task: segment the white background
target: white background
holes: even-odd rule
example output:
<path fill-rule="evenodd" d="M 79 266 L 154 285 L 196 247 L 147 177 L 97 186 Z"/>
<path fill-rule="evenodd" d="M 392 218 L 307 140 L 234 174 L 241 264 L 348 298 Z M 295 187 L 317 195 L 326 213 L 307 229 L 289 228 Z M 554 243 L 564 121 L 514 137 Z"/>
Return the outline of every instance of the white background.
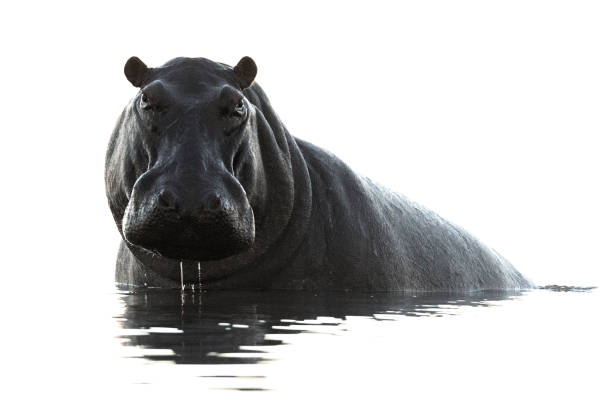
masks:
<path fill-rule="evenodd" d="M 301 6 L 280 2 L 146 2 L 136 3 L 41 3 L 4 6 L 0 17 L 3 42 L 2 83 L 3 198 L 5 263 L 27 270 L 28 281 L 52 277 L 48 283 L 61 285 L 69 281 L 97 284 L 113 280 L 114 255 L 119 237 L 107 208 L 103 182 L 103 167 L 106 144 L 119 113 L 136 91 L 123 76 L 123 63 L 134 54 L 153 67 L 177 56 L 201 56 L 231 64 L 248 54 L 259 66 L 258 80 L 291 133 L 332 151 L 360 172 L 439 212 L 499 251 L 538 284 L 600 285 L 609 280 L 612 267 L 609 232 L 612 226 L 611 166 L 609 140 L 612 134 L 612 15 L 606 2 L 580 1 L 466 1 L 346 3 L 310 2 Z M 100 267 L 95 271 L 79 271 L 77 276 L 58 276 L 54 269 L 60 260 Z"/>
<path fill-rule="evenodd" d="M 466 229 L 504 255 L 537 284 L 606 285 L 611 282 L 610 232 L 612 225 L 610 138 L 612 134 L 612 14 L 608 1 L 532 1 L 310 2 L 299 5 L 288 2 L 102 2 L 94 6 L 84 2 L 23 2 L 0 6 L 2 146 L 2 257 L 0 261 L 8 295 L 3 298 L 6 305 L 27 312 L 30 288 L 53 294 L 66 289 L 112 288 L 115 254 L 119 238 L 105 200 L 103 170 L 106 145 L 119 113 L 136 91 L 123 76 L 123 64 L 134 54 L 153 67 L 177 56 L 201 56 L 232 65 L 244 55 L 252 56 L 260 68 L 257 79 L 291 133 L 332 151 L 360 172 L 427 206 Z M 53 295 L 53 302 L 69 307 L 72 299 Z"/>

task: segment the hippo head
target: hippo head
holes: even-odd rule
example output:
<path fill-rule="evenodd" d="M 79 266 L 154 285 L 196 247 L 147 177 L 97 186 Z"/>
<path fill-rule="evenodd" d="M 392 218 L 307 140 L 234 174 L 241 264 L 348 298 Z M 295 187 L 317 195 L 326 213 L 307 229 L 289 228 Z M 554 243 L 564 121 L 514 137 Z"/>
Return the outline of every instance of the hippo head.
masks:
<path fill-rule="evenodd" d="M 257 69 L 252 59 L 246 56 L 234 67 L 199 58 L 177 58 L 158 68 L 149 68 L 136 56 L 126 62 L 124 71 L 127 79 L 140 90 L 123 112 L 107 154 L 107 192 L 112 212 L 125 241 L 133 248 L 170 259 L 204 261 L 218 260 L 247 251 L 254 244 L 256 220 L 255 210 L 264 194 L 260 175 L 264 172 L 257 135 L 257 109 L 244 95 L 254 80 Z"/>

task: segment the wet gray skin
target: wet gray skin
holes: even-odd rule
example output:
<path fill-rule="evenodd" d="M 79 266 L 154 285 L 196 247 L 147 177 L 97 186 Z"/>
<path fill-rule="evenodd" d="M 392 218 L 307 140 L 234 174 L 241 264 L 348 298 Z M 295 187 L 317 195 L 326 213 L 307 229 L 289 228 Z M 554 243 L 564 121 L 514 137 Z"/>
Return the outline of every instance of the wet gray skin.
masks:
<path fill-rule="evenodd" d="M 108 146 L 105 177 L 108 201 L 122 239 L 118 255 L 116 277 L 118 283 L 140 286 L 178 287 L 182 284 L 213 288 L 388 291 L 405 290 L 428 291 L 467 291 L 489 289 L 519 289 L 533 286 L 507 260 L 460 228 L 419 205 L 353 172 L 334 155 L 290 135 L 275 113 L 262 89 L 254 81 L 257 69 L 252 59 L 245 57 L 234 67 L 199 58 L 177 58 L 157 68 L 150 68 L 134 56 L 124 66 L 127 78 L 139 91 L 120 116 Z"/>

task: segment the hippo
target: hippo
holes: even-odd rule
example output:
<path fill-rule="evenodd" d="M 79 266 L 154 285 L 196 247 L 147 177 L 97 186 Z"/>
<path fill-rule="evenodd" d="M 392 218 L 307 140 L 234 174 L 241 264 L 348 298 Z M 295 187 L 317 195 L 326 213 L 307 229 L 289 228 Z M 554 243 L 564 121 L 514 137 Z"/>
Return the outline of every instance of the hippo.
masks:
<path fill-rule="evenodd" d="M 116 264 L 116 282 L 125 285 L 171 288 L 298 290 L 315 291 L 426 291 L 459 292 L 482 290 L 518 290 L 532 287 L 532 283 L 520 274 L 511 263 L 461 228 L 420 205 L 352 171 L 342 160 L 321 148 L 292 136 L 278 117 L 261 87 L 254 81 L 258 68 L 251 57 L 243 57 L 234 67 L 202 58 L 175 58 L 159 67 L 149 67 L 137 57 L 130 57 L 123 68 L 126 78 L 138 91 L 119 116 L 108 146 L 105 165 L 106 193 L 110 209 L 122 238 Z"/>

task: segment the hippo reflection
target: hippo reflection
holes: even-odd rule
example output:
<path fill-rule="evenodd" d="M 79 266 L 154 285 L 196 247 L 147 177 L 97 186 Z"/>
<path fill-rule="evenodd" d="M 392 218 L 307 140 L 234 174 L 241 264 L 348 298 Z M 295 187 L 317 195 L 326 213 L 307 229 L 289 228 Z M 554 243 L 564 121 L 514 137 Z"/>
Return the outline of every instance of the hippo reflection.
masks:
<path fill-rule="evenodd" d="M 281 344 L 281 340 L 266 338 L 270 334 L 300 334 L 302 330 L 282 330 L 289 325 L 303 325 L 304 320 L 322 317 L 340 319 L 336 322 L 323 321 L 315 324 L 337 326 L 348 316 L 362 316 L 374 319 L 376 314 L 383 314 L 390 318 L 394 315 L 411 316 L 431 316 L 452 314 L 460 307 L 487 307 L 491 302 L 509 299 L 520 296 L 522 292 L 500 291 L 485 291 L 468 294 L 425 293 L 417 295 L 390 293 L 367 294 L 335 292 L 321 293 L 278 291 L 223 291 L 182 293 L 177 290 L 141 289 L 123 296 L 124 312 L 118 316 L 123 329 L 175 328 L 181 331 L 156 332 L 145 334 L 124 334 L 126 345 L 143 347 L 147 349 L 170 349 L 174 354 L 161 356 L 153 354 L 145 357 L 152 360 L 167 360 L 185 364 L 257 363 L 266 358 L 265 353 L 245 350 L 240 346 L 273 346 Z M 230 354 L 238 352 L 243 356 L 235 357 Z M 304 325 L 304 331 L 313 327 Z M 245 358 L 244 353 L 253 355 Z"/>

